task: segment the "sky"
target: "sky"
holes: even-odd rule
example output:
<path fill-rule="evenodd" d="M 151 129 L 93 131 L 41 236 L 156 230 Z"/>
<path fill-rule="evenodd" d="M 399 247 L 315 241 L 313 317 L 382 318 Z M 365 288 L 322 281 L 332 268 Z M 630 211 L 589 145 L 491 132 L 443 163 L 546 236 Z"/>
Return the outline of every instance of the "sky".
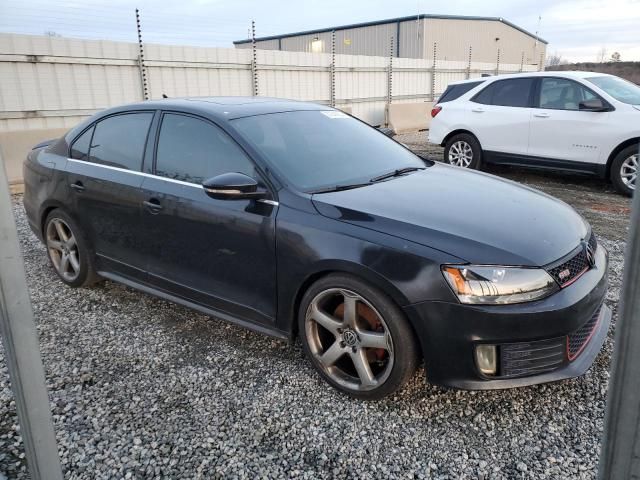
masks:
<path fill-rule="evenodd" d="M 40 34 L 50 32 L 67 37 L 133 41 L 137 38 L 135 8 L 139 8 L 144 42 L 232 47 L 232 41 L 247 38 L 252 19 L 256 25 L 256 36 L 263 36 L 411 15 L 419 13 L 502 17 L 548 41 L 547 54 L 556 53 L 568 61 L 596 61 L 604 48 L 607 57 L 618 51 L 622 60 L 640 60 L 640 0 L 450 0 L 443 2 L 420 0 L 196 0 L 140 0 L 136 2 L 115 0 L 0 0 L 0 32 Z"/>

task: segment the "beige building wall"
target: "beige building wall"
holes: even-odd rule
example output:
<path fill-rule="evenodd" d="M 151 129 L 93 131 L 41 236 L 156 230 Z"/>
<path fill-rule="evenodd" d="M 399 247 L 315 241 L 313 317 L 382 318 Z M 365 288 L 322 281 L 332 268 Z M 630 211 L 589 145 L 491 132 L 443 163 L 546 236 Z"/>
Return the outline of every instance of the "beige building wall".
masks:
<path fill-rule="evenodd" d="M 407 20 L 385 24 L 367 26 L 336 31 L 336 54 L 343 54 L 377 56 L 388 56 L 390 49 L 390 39 L 400 40 L 399 53 L 396 45 L 394 55 L 402 58 L 433 59 L 434 43 L 437 44 L 437 60 L 468 62 L 469 48 L 472 47 L 472 61 L 496 64 L 500 48 L 500 63 L 510 64 L 539 65 L 540 61 L 546 57 L 546 44 L 523 32 L 507 24 L 494 20 L 479 20 L 423 18 L 419 20 Z M 331 32 L 321 32 L 255 42 L 258 49 L 293 51 L 312 53 L 331 53 Z M 251 48 L 251 42 L 234 45 L 238 48 L 243 49 Z"/>
<path fill-rule="evenodd" d="M 437 42 L 437 60 L 467 60 L 469 53 L 469 47 L 472 47 L 472 62 L 495 63 L 497 59 L 498 49 L 500 49 L 500 63 L 511 64 L 520 64 L 523 59 L 524 52 L 524 65 L 539 64 L 541 57 L 546 58 L 546 45 L 532 37 L 504 23 L 496 21 L 445 19 L 426 19 L 425 38 L 426 59 L 433 59 L 433 44 Z"/>

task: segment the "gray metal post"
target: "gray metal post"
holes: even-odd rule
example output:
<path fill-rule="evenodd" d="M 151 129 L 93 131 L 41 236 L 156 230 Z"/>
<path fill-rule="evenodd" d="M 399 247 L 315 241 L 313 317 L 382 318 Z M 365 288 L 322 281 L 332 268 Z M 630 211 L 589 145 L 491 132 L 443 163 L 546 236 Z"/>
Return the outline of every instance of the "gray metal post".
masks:
<path fill-rule="evenodd" d="M 4 164 L 0 154 L 0 326 L 12 388 L 14 394 L 29 471 L 32 479 L 37 480 L 44 479 L 59 480 L 63 479 L 51 416 L 50 406 L 46 388 L 44 370 L 39 351 L 39 344 L 28 291 L 22 257 L 19 246 L 16 227 L 11 205 L 11 198 Z"/>
<path fill-rule="evenodd" d="M 255 30 L 255 21 L 252 20 L 251 24 L 252 54 L 251 70 L 252 76 L 253 95 L 258 97 L 259 93 L 258 79 L 257 64 L 257 52 Z"/>
<path fill-rule="evenodd" d="M 468 60 L 466 76 L 466 79 L 470 79 L 471 77 L 471 73 L 472 53 L 472 46 L 470 46 L 469 49 Z"/>
<path fill-rule="evenodd" d="M 390 104 L 392 103 L 393 91 L 393 68 L 394 46 L 394 39 L 392 36 L 390 39 L 390 52 L 389 57 L 388 76 L 388 80 L 387 85 L 388 89 L 387 94 L 387 103 Z"/>
<path fill-rule="evenodd" d="M 524 62 L 525 53 L 523 50 L 521 58 L 520 72 L 523 72 Z"/>
<path fill-rule="evenodd" d="M 392 102 L 392 91 L 393 85 L 392 86 L 393 75 L 393 62 L 394 44 L 394 40 L 393 35 L 390 39 L 389 58 L 389 63 L 387 69 L 387 95 L 385 115 L 385 126 L 388 127 L 389 125 L 389 114 L 390 106 Z"/>
<path fill-rule="evenodd" d="M 140 16 L 139 9 L 136 8 L 135 12 L 136 14 L 136 18 L 138 41 L 139 50 L 138 61 L 139 70 L 141 85 L 142 100 L 149 100 L 148 85 L 146 71 L 146 67 L 144 63 L 144 48 L 142 40 L 141 21 Z"/>
<path fill-rule="evenodd" d="M 498 75 L 500 71 L 500 49 L 498 48 L 497 52 L 496 69 L 495 74 Z"/>
<path fill-rule="evenodd" d="M 436 67 L 437 47 L 437 43 L 434 43 L 433 50 L 433 63 L 431 71 L 431 87 L 430 98 L 432 102 L 435 101 L 436 73 Z"/>
<path fill-rule="evenodd" d="M 630 225 L 630 234 L 626 249 L 624 276 L 618 318 L 616 325 L 615 344 L 613 355 L 611 380 L 608 395 L 604 434 L 599 470 L 599 480 L 624 480 L 640 478 L 640 290 L 640 196 L 636 191 Z"/>
<path fill-rule="evenodd" d="M 333 30 L 331 40 L 331 50 L 330 83 L 330 105 L 335 108 L 336 102 L 336 37 L 335 30 Z"/>

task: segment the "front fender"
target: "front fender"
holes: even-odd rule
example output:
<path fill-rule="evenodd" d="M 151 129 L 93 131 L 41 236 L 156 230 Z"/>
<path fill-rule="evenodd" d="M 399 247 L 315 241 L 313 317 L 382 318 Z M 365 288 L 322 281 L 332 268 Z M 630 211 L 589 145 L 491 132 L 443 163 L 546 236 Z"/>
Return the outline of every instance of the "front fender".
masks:
<path fill-rule="evenodd" d="M 332 272 L 348 273 L 363 279 L 385 292 L 400 307 L 427 300 L 449 298 L 453 295 L 443 278 L 439 267 L 444 263 L 458 263 L 460 260 L 445 253 L 395 237 L 319 215 L 312 215 L 282 206 L 278 214 L 277 229 L 278 329 L 293 332 L 300 299 L 308 287 L 320 277 Z"/>

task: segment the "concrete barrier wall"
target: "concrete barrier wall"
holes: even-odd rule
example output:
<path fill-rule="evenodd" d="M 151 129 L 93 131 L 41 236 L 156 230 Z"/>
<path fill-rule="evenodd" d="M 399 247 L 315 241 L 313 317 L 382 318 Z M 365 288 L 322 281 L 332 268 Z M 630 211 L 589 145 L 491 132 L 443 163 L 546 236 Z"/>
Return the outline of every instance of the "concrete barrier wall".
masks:
<path fill-rule="evenodd" d="M 43 141 L 60 137 L 68 130 L 65 128 L 54 128 L 50 129 L 41 129 L 10 131 L 0 132 L 0 149 L 2 153 L 2 158 L 5 165 L 12 193 L 20 193 L 23 189 L 22 185 L 23 181 L 22 176 L 22 163 L 24 159 L 33 146 Z"/>
<path fill-rule="evenodd" d="M 418 103 L 393 103 L 387 106 L 387 111 L 386 113 L 389 126 L 395 134 L 408 133 L 428 129 L 430 124 L 431 118 L 430 112 L 433 106 L 433 102 L 422 102 Z"/>

